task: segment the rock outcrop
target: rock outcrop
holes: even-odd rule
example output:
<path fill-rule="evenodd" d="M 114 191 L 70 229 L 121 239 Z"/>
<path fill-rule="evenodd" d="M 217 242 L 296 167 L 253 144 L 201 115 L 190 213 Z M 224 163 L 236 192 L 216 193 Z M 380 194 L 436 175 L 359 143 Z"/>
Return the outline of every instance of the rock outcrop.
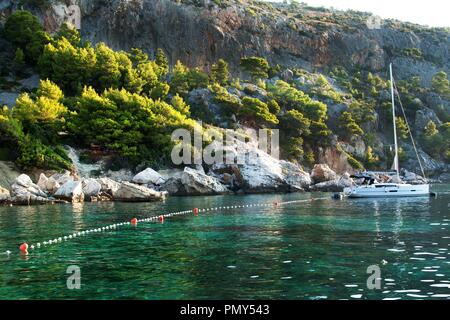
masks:
<path fill-rule="evenodd" d="M 332 192 L 342 192 L 344 188 L 352 186 L 353 182 L 348 176 L 342 176 L 342 177 L 327 181 L 316 184 L 311 186 L 311 191 Z"/>
<path fill-rule="evenodd" d="M 34 184 L 29 176 L 25 174 L 21 174 L 15 181 L 11 188 L 11 201 L 18 204 L 33 204 L 44 203 L 50 201 L 47 197 L 47 195 L 38 185 Z"/>
<path fill-rule="evenodd" d="M 138 184 L 148 184 L 159 185 L 165 182 L 164 181 L 164 180 L 160 174 L 151 168 L 148 168 L 141 172 L 140 172 L 133 177 L 132 182 Z"/>
<path fill-rule="evenodd" d="M 311 174 L 311 178 L 314 184 L 317 184 L 323 182 L 335 180 L 337 177 L 336 173 L 332 170 L 331 170 L 327 164 L 315 164 Z"/>
<path fill-rule="evenodd" d="M 230 193 L 231 192 L 225 185 L 221 184 L 220 180 L 213 176 L 206 175 L 203 171 L 195 169 L 186 166 L 182 172 L 176 172 L 169 178 L 165 182 L 161 187 L 161 189 L 167 191 L 171 195 L 187 196 L 188 195 L 214 195 Z"/>
<path fill-rule="evenodd" d="M 149 188 L 128 182 L 122 182 L 117 190 L 114 194 L 114 200 L 128 202 L 141 202 L 156 201 L 160 201 L 165 199 L 166 193 L 164 192 L 159 192 Z"/>
<path fill-rule="evenodd" d="M 401 172 L 401 180 L 406 183 L 413 184 L 422 184 L 427 183 L 427 180 L 423 177 L 419 175 L 409 171 L 402 169 Z"/>
<path fill-rule="evenodd" d="M 198 170 L 186 167 L 180 177 L 183 187 L 185 195 L 207 195 L 224 194 L 231 192 L 223 185 L 220 182 L 216 177 L 209 176 L 202 172 Z"/>
<path fill-rule="evenodd" d="M 83 191 L 82 181 L 68 181 L 60 187 L 54 195 L 55 198 L 75 203 L 79 202 L 83 202 L 85 197 Z"/>
<path fill-rule="evenodd" d="M 102 186 L 96 179 L 90 178 L 86 179 L 82 179 L 82 191 L 85 197 L 85 199 L 91 199 L 91 197 L 95 197 L 99 195 L 102 189 Z"/>
<path fill-rule="evenodd" d="M 285 181 L 289 186 L 291 192 L 296 191 L 301 191 L 308 190 L 312 182 L 310 175 L 307 172 L 303 171 L 301 167 L 296 164 L 290 162 L 284 161 L 280 161 L 280 163 Z"/>
<path fill-rule="evenodd" d="M 113 180 L 109 178 L 105 177 L 97 179 L 97 182 L 100 184 L 101 188 L 100 192 L 103 193 L 110 195 L 112 197 L 114 197 L 114 195 L 120 187 L 120 183 Z"/>
<path fill-rule="evenodd" d="M 45 174 L 43 173 L 41 173 L 38 180 L 37 184 L 42 190 L 51 195 L 55 193 L 60 187 L 60 185 L 53 177 L 47 178 Z"/>

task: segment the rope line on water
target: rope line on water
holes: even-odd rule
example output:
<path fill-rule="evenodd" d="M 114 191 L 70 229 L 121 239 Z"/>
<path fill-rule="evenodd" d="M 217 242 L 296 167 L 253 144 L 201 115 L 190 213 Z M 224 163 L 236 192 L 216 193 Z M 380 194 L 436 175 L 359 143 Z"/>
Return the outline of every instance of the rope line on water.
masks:
<path fill-rule="evenodd" d="M 140 219 L 134 218 L 129 221 L 117 223 L 101 227 L 75 232 L 69 235 L 63 236 L 29 245 L 25 242 L 19 246 L 20 253 L 28 254 L 28 250 L 33 250 L 74 239 L 91 234 L 100 233 L 104 231 L 115 230 L 121 227 L 131 225 L 135 226 L 139 223 L 164 222 L 166 218 L 182 215 L 186 215 L 190 213 L 197 215 L 202 212 L 211 212 L 225 210 L 230 210 L 244 208 L 278 206 L 297 203 L 310 202 L 321 200 L 329 199 L 329 197 L 323 197 L 319 198 L 315 198 L 268 203 L 257 203 L 241 205 L 222 206 L 205 208 L 195 208 L 188 210 L 174 212 Z M 11 251 L 7 250 L 2 254 L 10 255 Z"/>

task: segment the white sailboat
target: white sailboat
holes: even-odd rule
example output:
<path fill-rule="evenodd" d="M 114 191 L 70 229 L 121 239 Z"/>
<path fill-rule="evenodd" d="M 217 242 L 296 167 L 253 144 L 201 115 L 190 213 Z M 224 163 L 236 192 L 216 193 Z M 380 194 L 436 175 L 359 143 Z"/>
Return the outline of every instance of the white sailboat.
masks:
<path fill-rule="evenodd" d="M 381 183 L 375 182 L 371 176 L 367 175 L 366 176 L 362 175 L 367 183 L 350 187 L 344 189 L 344 195 L 345 195 L 351 198 L 379 198 L 402 197 L 411 197 L 430 196 L 430 188 L 429 184 L 414 185 L 402 183 Z M 394 86 L 394 82 L 392 68 L 392 64 L 390 64 L 391 93 L 392 97 L 392 110 L 394 134 L 395 153 L 394 162 L 392 169 L 396 171 L 396 180 L 400 182 L 398 148 L 396 126 Z M 410 135 L 415 150 L 416 150 L 414 140 L 410 131 Z M 421 167 L 423 175 L 423 170 L 419 156 L 418 158 L 419 164 Z"/>

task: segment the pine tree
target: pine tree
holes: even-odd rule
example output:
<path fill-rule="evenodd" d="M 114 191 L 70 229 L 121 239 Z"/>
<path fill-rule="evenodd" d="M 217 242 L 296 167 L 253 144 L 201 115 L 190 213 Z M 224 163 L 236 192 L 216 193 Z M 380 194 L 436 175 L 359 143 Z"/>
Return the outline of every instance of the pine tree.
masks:
<path fill-rule="evenodd" d="M 259 57 L 251 56 L 253 57 L 247 57 L 241 58 L 241 66 L 253 79 L 264 78 L 268 78 L 269 64 L 265 58 Z"/>
<path fill-rule="evenodd" d="M 229 78 L 228 63 L 222 59 L 219 59 L 217 63 L 218 64 L 213 64 L 211 71 L 212 71 L 211 76 L 213 81 L 218 83 L 222 85 L 227 85 L 229 81 Z"/>
<path fill-rule="evenodd" d="M 161 48 L 158 48 L 156 54 L 155 61 L 158 66 L 159 66 L 160 70 L 160 77 L 163 76 L 167 75 L 167 74 L 169 70 L 169 62 L 167 57 L 164 52 Z"/>

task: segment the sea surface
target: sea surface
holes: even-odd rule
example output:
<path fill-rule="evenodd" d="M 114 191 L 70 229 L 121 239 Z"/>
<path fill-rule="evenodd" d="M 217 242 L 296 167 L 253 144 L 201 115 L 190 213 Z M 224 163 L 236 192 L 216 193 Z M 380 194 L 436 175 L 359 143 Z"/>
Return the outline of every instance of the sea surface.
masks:
<path fill-rule="evenodd" d="M 170 197 L 163 203 L 94 203 L 21 207 L 0 207 L 0 299 L 356 299 L 450 299 L 450 185 L 435 185 L 438 198 L 360 199 L 331 200 L 331 194 L 321 193 L 195 197 Z M 26 255 L 19 252 L 19 245 L 24 242 L 35 244 L 87 230 L 122 222 L 183 210 L 269 202 L 271 206 L 201 212 L 197 216 L 190 214 L 167 218 L 164 222 L 140 223 L 136 226 L 128 225 L 59 242 L 32 250 Z M 325 197 L 326 199 L 274 206 L 274 202 Z M 80 289 L 72 288 L 77 282 L 72 272 L 79 268 Z"/>

